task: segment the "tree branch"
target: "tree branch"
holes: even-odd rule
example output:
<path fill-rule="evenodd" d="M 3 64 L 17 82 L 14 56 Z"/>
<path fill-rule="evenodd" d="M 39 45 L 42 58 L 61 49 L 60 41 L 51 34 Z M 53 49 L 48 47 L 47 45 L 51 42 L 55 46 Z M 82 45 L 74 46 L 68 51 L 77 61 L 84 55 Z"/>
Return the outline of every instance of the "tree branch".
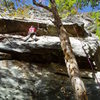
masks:
<path fill-rule="evenodd" d="M 51 12 L 52 12 L 51 8 L 40 3 L 37 3 L 36 0 L 33 0 L 33 4 L 34 4 L 39 7 L 41 7 Z"/>

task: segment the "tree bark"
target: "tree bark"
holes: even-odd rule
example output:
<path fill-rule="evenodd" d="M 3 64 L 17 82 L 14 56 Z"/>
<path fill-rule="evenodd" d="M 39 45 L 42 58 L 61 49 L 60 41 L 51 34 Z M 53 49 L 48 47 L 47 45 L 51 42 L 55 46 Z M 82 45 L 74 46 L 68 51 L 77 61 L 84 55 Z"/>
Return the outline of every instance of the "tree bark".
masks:
<path fill-rule="evenodd" d="M 70 78 L 73 88 L 75 92 L 75 96 L 77 100 L 88 100 L 87 93 L 86 95 L 86 90 L 83 82 L 80 77 L 80 74 L 77 62 L 73 53 L 70 42 L 69 38 L 68 33 L 65 28 L 64 28 L 62 23 L 61 20 L 61 19 L 58 13 L 56 5 L 55 0 L 50 0 L 51 5 L 51 9 L 49 8 L 50 9 L 49 12 L 50 10 L 53 14 L 54 19 L 54 23 L 56 27 L 61 43 L 61 47 L 63 51 L 65 58 L 65 63 L 67 68 L 68 74 Z M 33 0 L 33 4 L 34 2 L 36 0 Z"/>
<path fill-rule="evenodd" d="M 73 54 L 69 39 L 67 35 L 66 36 L 67 33 L 63 26 L 60 27 L 60 32 L 59 36 L 61 43 L 61 47 L 65 56 L 65 63 L 67 68 L 68 74 L 70 78 L 73 88 L 75 92 L 75 96 L 77 100 L 88 100 L 86 93 L 86 90 L 83 82 L 80 77 L 80 74 L 77 62 L 76 61 L 74 54 Z"/>

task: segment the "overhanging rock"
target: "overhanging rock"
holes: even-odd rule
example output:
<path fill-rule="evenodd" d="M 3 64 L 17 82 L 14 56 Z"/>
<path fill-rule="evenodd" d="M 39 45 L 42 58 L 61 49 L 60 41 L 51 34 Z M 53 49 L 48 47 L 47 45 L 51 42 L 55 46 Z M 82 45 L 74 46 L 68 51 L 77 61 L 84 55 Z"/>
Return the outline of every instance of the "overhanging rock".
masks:
<path fill-rule="evenodd" d="M 44 19 L 29 19 L 25 18 L 27 19 L 19 18 L 13 18 L 15 17 L 11 18 L 13 17 L 9 18 L 10 17 L 6 18 L 1 17 L 0 20 L 0 33 L 6 33 L 15 34 L 26 35 L 30 26 L 32 25 L 37 28 L 38 28 L 37 33 L 39 35 L 46 35 L 53 36 L 57 36 L 57 32 L 55 27 L 52 22 L 48 19 L 42 20 Z M 69 34 L 69 36 L 77 36 L 77 34 L 80 36 L 86 36 L 89 34 L 85 31 L 84 27 L 84 23 L 81 23 L 81 25 L 78 21 L 77 23 L 72 22 L 68 21 L 70 22 L 66 21 L 68 22 L 63 22 L 65 28 Z"/>

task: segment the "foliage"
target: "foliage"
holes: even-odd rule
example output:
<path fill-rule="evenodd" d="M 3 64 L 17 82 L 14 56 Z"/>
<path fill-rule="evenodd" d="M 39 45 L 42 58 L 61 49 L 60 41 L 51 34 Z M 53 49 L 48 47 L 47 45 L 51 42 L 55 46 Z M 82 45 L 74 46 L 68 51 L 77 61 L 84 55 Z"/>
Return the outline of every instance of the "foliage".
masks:
<path fill-rule="evenodd" d="M 15 6 L 13 1 L 11 0 L 1 0 L 0 2 L 0 6 L 3 7 L 4 7 L 9 10 L 10 9 L 15 9 Z"/>
<path fill-rule="evenodd" d="M 65 17 L 72 14 L 76 14 L 77 12 L 77 10 L 75 6 L 76 2 L 76 0 L 55 0 L 57 5 L 57 8 L 61 16 L 61 17 Z"/>
<path fill-rule="evenodd" d="M 100 40 L 100 12 L 99 11 L 97 12 L 91 12 L 90 14 L 91 18 L 95 19 L 96 27 L 96 34 L 99 38 Z"/>
<path fill-rule="evenodd" d="M 23 17 L 24 19 L 24 17 L 29 18 L 30 17 L 28 11 L 29 13 L 29 11 L 31 7 L 30 5 L 25 5 L 22 7 L 20 7 L 16 10 L 9 14 L 9 16 L 19 17 Z"/>
<path fill-rule="evenodd" d="M 7 15 L 17 17 L 29 17 L 28 12 L 29 11 L 31 6 L 30 5 L 26 5 L 25 2 L 25 0 L 1 0 L 0 3 L 1 10 L 2 8 L 4 12 L 0 15 L 4 16 Z M 18 9 L 15 9 L 15 5 L 19 6 L 18 7 Z M 9 13 L 6 12 L 9 11 Z M 23 5 L 23 6 L 22 7 L 22 5 Z"/>
<path fill-rule="evenodd" d="M 82 8 L 81 9 L 85 6 L 88 6 L 90 3 L 93 8 L 97 6 L 100 2 L 100 0 L 55 0 L 57 5 L 57 8 L 61 16 L 61 17 L 65 17 L 69 15 L 72 15 L 77 13 L 78 8 Z M 24 5 L 26 5 L 26 1 L 28 0 L 0 0 L 0 5 L 1 3 L 0 7 L 1 5 L 7 7 L 5 8 L 9 9 L 9 7 L 14 8 L 15 6 L 15 5 L 19 8 L 20 8 Z M 37 1 L 44 4 L 44 2 L 47 2 L 51 0 L 39 0 Z"/>
<path fill-rule="evenodd" d="M 25 2 L 28 0 L 14 0 L 17 2 L 15 2 L 18 8 L 19 7 L 23 7 L 21 6 L 25 5 Z"/>
<path fill-rule="evenodd" d="M 72 15 L 77 13 L 78 9 L 81 9 L 85 7 L 85 6 L 92 5 L 90 6 L 94 9 L 97 5 L 98 6 L 100 2 L 100 0 L 55 0 L 57 5 L 58 10 L 61 16 L 61 17 L 65 17 L 69 15 Z"/>
<path fill-rule="evenodd" d="M 100 1 L 100 0 L 76 0 L 77 4 L 78 9 L 79 8 L 82 8 L 86 6 L 91 5 L 92 8 L 94 8 L 99 5 Z"/>

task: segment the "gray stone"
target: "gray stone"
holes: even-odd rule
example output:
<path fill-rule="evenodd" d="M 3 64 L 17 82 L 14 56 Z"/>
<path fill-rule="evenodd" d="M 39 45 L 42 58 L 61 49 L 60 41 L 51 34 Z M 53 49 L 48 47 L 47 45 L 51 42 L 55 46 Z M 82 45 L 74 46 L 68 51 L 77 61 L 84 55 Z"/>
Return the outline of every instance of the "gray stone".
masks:
<path fill-rule="evenodd" d="M 30 38 L 28 41 L 29 42 L 24 42 L 23 39 L 24 41 L 24 37 L 15 35 L 11 37 L 11 34 L 10 36 L 7 41 L 6 38 L 0 43 L 0 49 L 3 50 L 1 49 L 5 50 L 18 52 L 20 53 L 31 52 L 31 49 L 43 49 L 41 48 L 46 49 L 44 48 L 51 49 L 61 49 L 60 46 L 60 42 L 59 37 L 53 36 L 39 36 L 35 37 L 39 40 L 37 41 L 32 41 L 34 40 Z M 83 39 L 84 38 L 78 38 L 70 37 L 70 40 L 73 51 L 75 54 L 76 55 L 86 57 L 86 53 L 85 55 L 83 48 L 82 49 L 82 44 L 87 51 L 87 53 L 90 53 L 90 51 L 92 55 L 94 55 L 96 51 L 99 46 L 99 40 L 96 38 L 92 37 L 88 37 Z M 5 35 L 8 36 L 10 35 Z"/>
<path fill-rule="evenodd" d="M 54 20 L 51 13 L 46 10 L 42 9 L 34 8 L 35 7 L 30 7 L 28 12 L 27 13 L 30 17 L 31 18 L 23 17 L 17 17 L 9 16 L 9 12 L 7 10 L 5 13 L 1 7 L 0 14 L 0 33 L 8 33 L 12 34 L 16 33 L 17 34 L 26 35 L 28 31 L 28 28 L 32 25 L 33 25 L 38 28 L 39 25 L 39 30 L 42 30 L 37 32 L 39 36 L 40 35 L 52 35 L 57 36 L 57 32 L 56 29 L 51 21 L 53 21 Z M 77 36 L 77 34 L 80 36 L 84 36 L 91 35 L 91 33 L 95 33 L 96 31 L 96 24 L 94 19 L 91 19 L 89 15 L 87 14 L 89 13 L 82 13 L 84 14 L 79 14 L 71 16 L 69 16 L 66 18 L 62 19 L 62 21 L 66 29 L 70 35 L 71 36 Z M 3 13 L 6 16 L 2 16 Z M 77 32 L 75 31 L 76 29 L 77 31 Z"/>
<path fill-rule="evenodd" d="M 51 21 L 52 20 L 53 22 L 53 20 L 50 16 L 50 19 L 47 15 L 45 18 L 42 14 L 42 17 L 39 12 L 38 18 L 33 16 L 35 18 L 30 18 L 14 17 L 8 17 L 10 16 L 2 17 L 0 19 L 0 33 L 6 33 L 15 34 L 26 35 L 30 26 L 32 25 L 37 28 L 38 28 L 37 33 L 39 35 L 47 35 L 51 36 L 49 35 L 57 36 L 57 31 L 55 27 Z M 81 22 L 77 19 L 76 23 L 75 21 L 70 22 L 72 21 L 68 20 L 63 21 L 64 26 L 67 31 L 69 34 L 69 36 L 77 36 L 77 35 L 82 37 L 83 36 L 87 36 L 88 34 L 86 30 L 84 28 L 84 23 Z"/>
<path fill-rule="evenodd" d="M 64 99 L 74 100 L 74 96 L 73 89 L 72 91 L 71 85 L 67 76 L 62 74 L 57 74 L 57 71 L 62 72 L 62 71 L 66 73 L 65 66 L 55 64 L 41 64 L 29 63 L 20 61 L 12 60 L 2 60 L 0 61 L 0 65 L 2 68 L 0 67 L 0 100 L 60 100 L 66 100 Z M 89 99 L 90 100 L 94 100 L 95 97 L 97 99 L 95 100 L 99 100 L 100 99 L 98 85 L 93 79 L 83 79 L 86 85 L 88 95 Z M 16 69 L 16 71 L 17 75 L 14 75 L 12 69 Z M 59 65 L 59 67 L 57 66 Z M 56 69 L 55 67 L 56 65 Z"/>
<path fill-rule="evenodd" d="M 5 13 L 5 17 L 3 17 L 0 11 L 0 33 L 4 33 L 0 35 L 0 100 L 74 100 L 74 94 L 69 81 L 67 71 L 66 73 L 66 68 L 64 64 L 64 56 L 60 46 L 60 41 L 58 37 L 55 36 L 57 36 L 57 32 L 55 27 L 50 20 L 53 20 L 52 15 L 49 13 L 47 16 L 47 11 L 41 10 L 32 9 L 31 11 L 30 9 L 29 15 L 33 15 L 29 18 L 31 19 L 19 17 L 10 17 L 8 16 L 8 12 Z M 80 69 L 85 69 L 84 73 L 83 70 L 80 72 L 82 77 L 86 78 L 87 79 L 83 79 L 86 85 L 89 100 L 94 100 L 96 97 L 96 100 L 100 100 L 99 92 L 100 92 L 98 83 L 96 79 L 93 80 L 93 73 L 88 71 L 87 73 L 86 71 L 88 68 L 91 72 L 90 67 L 86 55 L 82 47 L 83 45 L 85 50 L 90 56 L 90 61 L 95 61 L 97 69 L 98 70 L 100 70 L 100 66 L 99 68 L 100 62 L 100 44 L 98 38 L 90 32 L 95 31 L 94 22 L 94 20 L 93 20 L 88 17 L 83 15 L 79 16 L 80 15 L 74 15 L 76 16 L 71 16 L 64 19 L 62 21 L 68 33 L 69 33 L 71 46 L 77 60 Z M 30 39 L 26 42 L 22 41 L 26 38 L 20 35 L 27 35 L 28 29 L 31 25 L 33 25 L 40 28 L 37 31 L 38 37 L 37 35 L 38 41 L 34 41 Z M 100 83 L 100 72 L 95 73 Z M 48 36 L 40 36 L 42 35 L 50 35 Z M 12 34 L 17 34 L 15 35 L 10 35 Z M 77 36 L 78 34 L 79 38 L 75 36 Z M 3 34 L 6 33 L 8 34 Z"/>
<path fill-rule="evenodd" d="M 15 36 L 4 35 L 8 37 L 8 39 L 4 38 L 0 44 L 0 51 L 3 52 L 11 54 L 11 55 L 13 59 L 26 60 L 40 62 L 49 62 L 53 61 L 60 62 L 64 62 L 63 55 L 62 50 L 61 52 L 60 42 L 59 38 L 54 36 L 39 36 L 39 37 L 37 36 L 38 41 L 34 41 L 30 38 L 27 42 L 22 41 L 25 39 L 23 36 L 13 35 Z M 100 63 L 98 50 L 99 50 L 99 40 L 97 38 L 93 37 L 80 38 L 70 37 L 70 41 L 71 43 L 72 49 L 76 57 L 80 63 L 85 61 L 85 63 L 89 66 L 88 62 L 87 61 L 87 57 L 83 49 L 83 45 L 84 47 L 84 48 L 87 54 L 89 54 L 91 60 L 96 61 L 96 64 L 99 65 Z M 97 57 L 94 56 L 98 55 Z M 16 69 L 15 72 L 13 73 L 16 73 Z M 98 67 L 99 69 L 99 66 Z"/>

